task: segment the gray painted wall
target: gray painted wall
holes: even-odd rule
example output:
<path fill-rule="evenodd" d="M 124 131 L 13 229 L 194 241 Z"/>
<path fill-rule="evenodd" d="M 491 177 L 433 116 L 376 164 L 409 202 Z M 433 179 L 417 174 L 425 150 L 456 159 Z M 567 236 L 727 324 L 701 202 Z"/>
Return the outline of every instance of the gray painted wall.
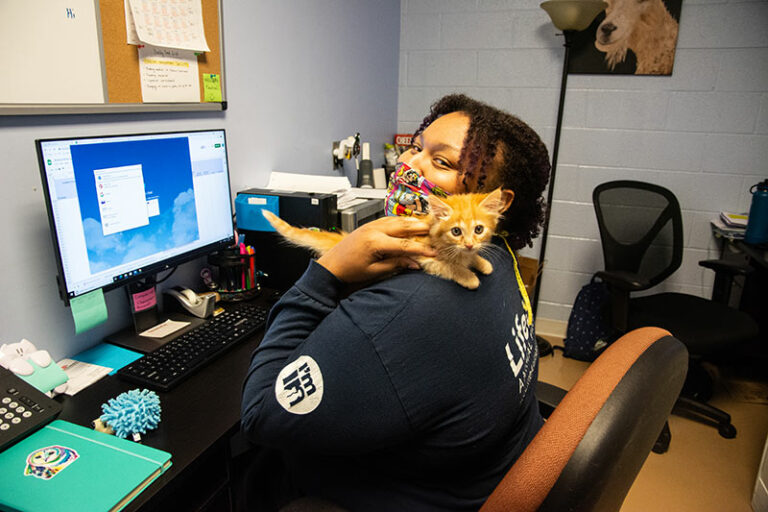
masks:
<path fill-rule="evenodd" d="M 548 244 L 538 317 L 566 321 L 578 289 L 604 264 L 590 193 L 597 184 L 615 179 L 637 179 L 657 183 L 672 189 L 682 204 L 686 237 L 683 267 L 658 288 L 709 297 L 714 274 L 698 266 L 697 261 L 719 256 L 718 246 L 710 233 L 709 222 L 720 210 L 747 211 L 750 203 L 749 187 L 768 175 L 768 4 L 764 1 L 684 0 L 673 76 L 668 77 L 569 75 Z M 563 60 L 562 40 L 537 0 L 403 0 L 402 10 L 398 133 L 414 131 L 432 101 L 449 92 L 461 91 L 518 115 L 535 129 L 552 151 Z M 537 258 L 537 245 L 522 254 Z"/>
<path fill-rule="evenodd" d="M 375 165 L 383 160 L 383 143 L 391 140 L 396 128 L 397 85 L 400 18 L 400 1 L 356 0 L 269 0 L 247 1 L 223 0 L 226 88 L 230 109 L 220 113 L 179 113 L 0 117 L 0 177 L 0 216 L 4 221 L 0 236 L 0 343 L 10 343 L 25 338 L 50 351 L 54 359 L 70 356 L 99 342 L 105 335 L 131 323 L 127 300 L 122 288 L 106 293 L 109 322 L 76 336 L 70 310 L 59 300 L 55 284 L 56 269 L 34 144 L 36 138 L 127 133 L 224 127 L 227 131 L 233 192 L 248 187 L 265 185 L 271 170 L 332 175 L 331 142 L 360 131 L 363 140 L 370 141 Z M 183 265 L 167 284 L 199 285 L 199 261 Z"/>

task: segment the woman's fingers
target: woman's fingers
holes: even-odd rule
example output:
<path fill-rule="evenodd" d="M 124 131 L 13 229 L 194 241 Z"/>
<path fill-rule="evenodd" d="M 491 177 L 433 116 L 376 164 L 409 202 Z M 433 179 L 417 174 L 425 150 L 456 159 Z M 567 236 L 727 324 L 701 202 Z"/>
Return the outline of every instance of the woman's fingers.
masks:
<path fill-rule="evenodd" d="M 382 259 L 400 255 L 433 257 L 437 254 L 433 248 L 426 244 L 405 238 L 387 237 L 378 240 L 374 247 L 377 259 Z"/>
<path fill-rule="evenodd" d="M 391 236 L 402 237 L 424 235 L 429 232 L 429 224 L 417 217 L 397 217 L 392 216 L 379 219 L 373 222 L 381 221 L 382 226 L 381 231 Z"/>
<path fill-rule="evenodd" d="M 340 279 L 348 283 L 369 281 L 392 273 L 401 268 L 418 268 L 415 258 L 422 256 L 431 257 L 435 256 L 435 251 L 428 245 L 412 239 L 411 237 L 427 234 L 429 225 L 419 219 L 392 217 L 385 217 L 366 224 L 344 237 L 339 243 L 318 259 L 318 262 Z"/>

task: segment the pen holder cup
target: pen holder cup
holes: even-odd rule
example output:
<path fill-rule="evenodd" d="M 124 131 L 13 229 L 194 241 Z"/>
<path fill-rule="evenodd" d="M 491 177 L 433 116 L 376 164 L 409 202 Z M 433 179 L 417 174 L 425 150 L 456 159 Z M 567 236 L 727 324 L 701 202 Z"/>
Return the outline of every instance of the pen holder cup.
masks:
<path fill-rule="evenodd" d="M 210 254 L 208 258 L 208 263 L 216 267 L 217 271 L 216 281 L 218 285 L 217 292 L 221 295 L 221 300 L 231 302 L 250 300 L 259 294 L 261 290 L 259 282 L 260 272 L 255 269 L 255 254 L 241 254 L 239 248 L 232 248 Z"/>

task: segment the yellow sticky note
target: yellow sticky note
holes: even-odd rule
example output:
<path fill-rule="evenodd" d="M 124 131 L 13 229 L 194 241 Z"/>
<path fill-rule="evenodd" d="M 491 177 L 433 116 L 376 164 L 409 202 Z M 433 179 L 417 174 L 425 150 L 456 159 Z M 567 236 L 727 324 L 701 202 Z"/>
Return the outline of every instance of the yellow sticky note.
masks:
<path fill-rule="evenodd" d="M 76 334 L 86 331 L 106 321 L 107 319 L 107 310 L 102 289 L 98 289 L 84 295 L 70 299 L 70 307 L 75 324 Z"/>
<path fill-rule="evenodd" d="M 203 73 L 204 99 L 205 102 L 221 102 L 222 100 L 220 79 L 218 74 L 213 74 Z"/>

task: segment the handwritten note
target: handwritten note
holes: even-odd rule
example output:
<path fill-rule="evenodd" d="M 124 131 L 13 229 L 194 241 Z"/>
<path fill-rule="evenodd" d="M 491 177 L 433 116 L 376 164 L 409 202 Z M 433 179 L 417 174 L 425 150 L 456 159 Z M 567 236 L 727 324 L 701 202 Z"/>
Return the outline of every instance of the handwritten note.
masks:
<path fill-rule="evenodd" d="M 157 304 L 155 287 L 151 287 L 146 290 L 136 293 L 131 296 L 133 303 L 133 310 L 136 312 L 140 312 L 152 308 Z"/>
<path fill-rule="evenodd" d="M 75 325 L 75 333 L 79 334 L 96 326 L 107 320 L 107 310 L 102 289 L 98 289 L 80 296 L 70 299 L 70 306 Z"/>
<path fill-rule="evenodd" d="M 126 25 L 129 44 L 145 44 L 170 48 L 201 51 L 210 51 L 205 38 L 201 4 L 201 0 L 126 0 L 128 4 L 126 8 Z"/>
<path fill-rule="evenodd" d="M 0 82 L 0 103 L 73 104 L 99 104 L 105 102 L 102 74 L 102 57 L 99 51 L 98 18 L 94 0 L 72 0 L 67 2 L 11 1 L 0 1 L 0 45 L 3 49 L 3 68 L 6 72 Z"/>
<path fill-rule="evenodd" d="M 189 325 L 191 322 L 175 321 L 169 319 L 138 334 L 141 336 L 153 338 L 163 338 Z"/>
<path fill-rule="evenodd" d="M 197 57 L 193 51 L 144 46 L 138 48 L 139 56 L 139 65 L 141 82 L 142 98 L 145 103 L 158 102 L 200 102 L 200 96 Z"/>
<path fill-rule="evenodd" d="M 221 102 L 222 100 L 221 82 L 218 74 L 213 74 L 203 73 L 204 102 Z"/>

